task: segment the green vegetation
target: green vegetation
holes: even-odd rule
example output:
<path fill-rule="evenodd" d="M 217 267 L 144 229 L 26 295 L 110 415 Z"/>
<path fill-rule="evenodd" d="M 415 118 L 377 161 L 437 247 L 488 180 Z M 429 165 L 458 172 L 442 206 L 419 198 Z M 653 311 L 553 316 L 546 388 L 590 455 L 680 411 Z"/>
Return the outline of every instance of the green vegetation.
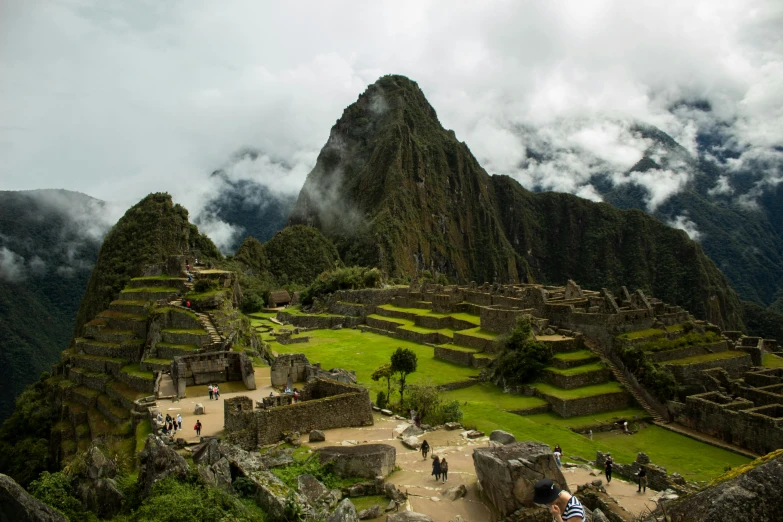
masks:
<path fill-rule="evenodd" d="M 642 344 L 638 347 L 643 351 L 653 353 L 672 350 L 682 348 L 689 346 L 716 343 L 724 340 L 719 335 L 711 331 L 704 334 L 700 334 L 695 332 L 688 333 L 680 337 L 673 339 L 660 339 Z"/>
<path fill-rule="evenodd" d="M 308 306 L 312 304 L 316 298 L 336 291 L 345 289 L 376 288 L 381 286 L 383 281 L 381 272 L 375 268 L 367 268 L 355 266 L 338 268 L 320 273 L 317 277 L 302 293 L 301 298 L 302 304 Z"/>
<path fill-rule="evenodd" d="M 474 337 L 478 337 L 489 340 L 494 340 L 499 337 L 499 334 L 485 330 L 484 330 L 479 327 L 471 329 L 461 330 L 459 334 L 469 335 Z"/>
<path fill-rule="evenodd" d="M 664 335 L 667 333 L 665 331 L 659 329 L 651 328 L 649 329 L 639 330 L 625 333 L 618 336 L 621 339 L 629 340 L 633 340 L 656 336 L 660 335 Z"/>
<path fill-rule="evenodd" d="M 342 266 L 339 255 L 333 243 L 314 228 L 302 225 L 293 225 L 285 228 L 276 234 L 262 246 L 264 256 L 268 265 L 268 270 L 283 286 L 292 283 L 302 285 L 307 285 L 314 281 L 321 273 L 330 271 Z"/>
<path fill-rule="evenodd" d="M 125 373 L 148 380 L 154 380 L 154 376 L 153 372 L 149 371 L 145 371 L 141 370 L 139 362 L 125 366 L 120 370 Z"/>
<path fill-rule="evenodd" d="M 597 356 L 589 350 L 578 350 L 578 351 L 558 353 L 553 356 L 553 359 L 556 359 L 564 361 L 573 361 L 586 360 L 591 359 Z"/>
<path fill-rule="evenodd" d="M 685 365 L 704 362 L 741 357 L 747 354 L 745 352 L 731 351 L 720 352 L 693 356 L 664 362 L 665 365 Z"/>
<path fill-rule="evenodd" d="M 433 348 L 419 344 L 368 332 L 364 333 L 359 330 L 345 328 L 341 330 L 315 330 L 306 332 L 311 341 L 303 344 L 281 345 L 275 342 L 269 342 L 271 349 L 279 353 L 305 353 L 311 362 L 321 362 L 324 368 L 346 367 L 356 371 L 358 382 L 371 389 L 373 396 L 379 391 L 386 391 L 386 383 L 372 382 L 371 374 L 381 365 L 388 362 L 392 354 L 399 347 L 407 348 L 415 352 L 418 358 L 417 371 L 408 378 L 411 384 L 422 383 L 430 378 L 435 385 L 466 380 L 478 374 L 478 370 L 434 359 Z"/>
<path fill-rule="evenodd" d="M 623 386 L 616 382 L 608 382 L 606 383 L 580 387 L 568 390 L 564 389 L 544 383 L 538 383 L 531 385 L 543 394 L 550 395 L 564 400 L 581 398 L 612 393 L 619 393 L 624 392 Z"/>
<path fill-rule="evenodd" d="M 561 369 L 553 367 L 548 367 L 546 370 L 551 372 L 566 376 L 571 376 L 586 373 L 604 370 L 607 368 L 601 363 L 593 363 L 574 367 L 566 369 Z"/>
<path fill-rule="evenodd" d="M 482 383 L 471 387 L 443 393 L 445 399 L 458 400 L 464 415 L 463 422 L 466 426 L 473 426 L 486 433 L 499 429 L 511 432 L 520 440 L 536 440 L 550 445 L 561 444 L 566 456 L 577 455 L 590 459 L 594 457 L 596 451 L 611 452 L 617 462 L 629 463 L 634 461 L 638 452 L 643 451 L 652 456 L 654 462 L 667 468 L 668 473 L 678 472 L 689 480 L 709 480 L 722 473 L 726 465 L 735 466 L 747 463 L 749 459 L 655 426 L 648 427 L 631 436 L 625 435 L 605 435 L 596 433 L 593 440 L 572 431 L 571 427 L 578 429 L 588 426 L 610 422 L 613 415 L 619 418 L 647 417 L 643 410 L 625 410 L 565 419 L 551 413 L 522 416 L 507 412 L 516 409 L 526 409 L 538 405 L 527 401 L 543 401 L 534 397 L 518 396 L 503 393 L 499 388 L 488 383 Z"/>
<path fill-rule="evenodd" d="M 380 381 L 381 379 L 385 380 L 387 387 L 385 395 L 385 399 L 388 399 L 391 395 L 391 384 L 392 378 L 394 374 L 391 363 L 387 363 L 378 367 L 371 375 L 371 379 L 376 382 Z M 379 405 L 379 407 L 384 407 Z"/>
<path fill-rule="evenodd" d="M 135 434 L 135 449 L 137 453 L 143 449 L 148 435 L 152 434 L 152 427 L 151 423 L 147 418 L 137 424 Z"/>
<path fill-rule="evenodd" d="M 404 397 L 404 393 L 406 386 L 406 382 L 408 375 L 415 372 L 417 368 L 418 360 L 416 353 L 410 349 L 399 347 L 392 355 L 390 361 L 390 371 L 397 376 L 397 381 L 399 385 L 400 401 L 400 406 L 405 405 Z"/>
<path fill-rule="evenodd" d="M 677 383 L 672 373 L 664 366 L 654 363 L 647 355 L 643 348 L 646 344 L 641 346 L 627 347 L 617 347 L 617 353 L 620 358 L 627 368 L 647 390 L 659 399 L 665 401 L 674 398 L 677 390 Z"/>
<path fill-rule="evenodd" d="M 529 317 L 522 316 L 504 344 L 503 351 L 490 365 L 493 380 L 497 383 L 501 383 L 505 386 L 526 384 L 532 382 L 538 378 L 551 361 L 552 353 L 547 346 L 534 340 Z"/>
<path fill-rule="evenodd" d="M 763 366 L 771 368 L 783 368 L 783 358 L 780 357 L 773 354 L 765 354 L 763 360 Z"/>
<path fill-rule="evenodd" d="M 455 400 L 446 401 L 442 393 L 434 386 L 430 384 L 415 384 L 408 387 L 409 395 L 404 407 L 412 408 L 420 416 L 421 422 L 432 425 L 441 425 L 448 422 L 461 422 L 463 415 L 460 409 L 459 402 Z"/>

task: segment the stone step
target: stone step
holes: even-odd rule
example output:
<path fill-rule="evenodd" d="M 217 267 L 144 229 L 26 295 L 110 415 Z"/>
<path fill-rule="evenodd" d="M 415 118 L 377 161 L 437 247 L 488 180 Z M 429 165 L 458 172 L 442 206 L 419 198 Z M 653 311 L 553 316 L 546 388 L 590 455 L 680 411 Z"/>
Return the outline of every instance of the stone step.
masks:
<path fill-rule="evenodd" d="M 123 383 L 115 380 L 108 383 L 106 387 L 105 393 L 110 397 L 118 404 L 129 411 L 133 409 L 133 402 L 148 395 L 138 391 L 129 387 Z"/>
<path fill-rule="evenodd" d="M 555 368 L 563 370 L 592 363 L 600 360 L 600 358 L 589 350 L 578 350 L 580 351 L 559 353 L 552 358 L 552 364 Z"/>
<path fill-rule="evenodd" d="M 161 337 L 163 342 L 178 345 L 190 345 L 201 346 L 209 342 L 210 336 L 205 330 L 185 329 L 165 329 L 161 331 Z"/>
<path fill-rule="evenodd" d="M 119 425 L 129 421 L 131 416 L 130 411 L 114 403 L 108 395 L 104 394 L 98 396 L 96 407 L 99 412 L 112 424 Z"/>
<path fill-rule="evenodd" d="M 171 301 L 172 299 L 183 292 L 177 288 L 171 287 L 151 287 L 133 288 L 127 287 L 120 292 L 120 300 L 149 301 L 155 301 L 162 300 Z"/>
<path fill-rule="evenodd" d="M 77 384 L 94 390 L 103 393 L 107 385 L 112 379 L 110 375 L 104 373 L 91 371 L 84 368 L 76 367 L 70 367 L 68 374 L 68 379 Z"/>
<path fill-rule="evenodd" d="M 68 389 L 68 400 L 88 408 L 93 407 L 96 403 L 100 392 L 83 386 L 77 386 Z"/>
<path fill-rule="evenodd" d="M 121 343 L 125 341 L 140 340 L 132 330 L 116 330 L 108 328 L 104 328 L 94 336 L 95 340 L 106 343 Z"/>
<path fill-rule="evenodd" d="M 172 359 L 158 358 L 146 358 L 141 361 L 140 366 L 141 370 L 155 372 L 170 372 Z"/>
<path fill-rule="evenodd" d="M 147 330 L 147 319 L 144 315 L 121 312 L 110 310 L 104 310 L 98 314 L 98 318 L 104 319 L 106 325 L 105 329 L 120 330 L 128 330 L 134 332 L 139 338 L 146 338 Z"/>
<path fill-rule="evenodd" d="M 187 277 L 173 277 L 151 276 L 149 277 L 139 277 L 131 279 L 127 286 L 131 288 L 174 288 L 181 290 L 187 283 Z"/>

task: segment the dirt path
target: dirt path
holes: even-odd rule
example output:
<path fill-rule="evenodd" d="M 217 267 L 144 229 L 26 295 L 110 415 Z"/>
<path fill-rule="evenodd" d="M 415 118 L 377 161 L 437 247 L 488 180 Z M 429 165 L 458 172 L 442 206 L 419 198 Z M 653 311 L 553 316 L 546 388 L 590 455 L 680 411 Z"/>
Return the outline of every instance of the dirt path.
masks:
<path fill-rule="evenodd" d="M 594 479 L 601 479 L 608 494 L 614 498 L 620 505 L 634 515 L 638 515 L 648 511 L 654 510 L 657 505 L 656 502 L 650 499 L 658 492 L 648 488 L 646 493 L 637 493 L 638 484 L 626 481 L 613 476 L 611 483 L 607 484 L 603 475 L 599 470 L 595 470 L 596 475 L 591 475 L 590 472 L 583 468 L 562 469 L 562 470 L 570 489 L 576 491 L 577 486 L 591 483 Z"/>

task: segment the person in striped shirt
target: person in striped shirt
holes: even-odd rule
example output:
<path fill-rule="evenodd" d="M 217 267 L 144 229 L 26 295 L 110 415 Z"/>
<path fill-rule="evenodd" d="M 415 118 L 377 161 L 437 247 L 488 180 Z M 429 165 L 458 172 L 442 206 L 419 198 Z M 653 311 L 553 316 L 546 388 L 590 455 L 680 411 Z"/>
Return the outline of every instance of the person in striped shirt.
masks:
<path fill-rule="evenodd" d="M 566 491 L 560 489 L 556 483 L 550 479 L 543 479 L 536 482 L 534 489 L 533 503 L 542 504 L 547 506 L 555 522 L 586 522 L 586 520 L 584 508 L 577 498 Z"/>

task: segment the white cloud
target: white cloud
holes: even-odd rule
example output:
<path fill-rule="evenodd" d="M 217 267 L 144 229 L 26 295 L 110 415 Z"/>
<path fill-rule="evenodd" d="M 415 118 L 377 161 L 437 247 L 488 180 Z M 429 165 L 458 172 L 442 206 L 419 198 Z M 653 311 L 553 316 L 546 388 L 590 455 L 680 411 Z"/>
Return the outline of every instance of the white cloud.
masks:
<path fill-rule="evenodd" d="M 698 241 L 702 238 L 702 234 L 698 230 L 696 224 L 685 215 L 680 215 L 668 222 L 669 226 L 685 231 L 688 236 L 694 241 Z"/>
<path fill-rule="evenodd" d="M 167 191 L 197 215 L 216 186 L 209 174 L 218 168 L 281 193 L 297 192 L 341 111 L 381 74 L 400 72 L 418 81 L 445 126 L 465 140 L 489 172 L 512 174 L 524 184 L 597 197 L 589 178 L 602 173 L 617 181 L 641 156 L 648 145 L 631 131 L 630 122 L 639 121 L 659 127 L 694 153 L 698 129 L 724 127 L 735 145 L 745 151 L 739 162 L 769 154 L 783 143 L 783 42 L 779 37 L 783 7 L 774 0 L 728 0 L 717 3 L 681 1 L 661 10 L 659 2 L 498 0 L 457 6 L 444 0 L 395 2 L 263 3 L 240 0 L 221 2 L 106 3 L 95 0 L 7 1 L 0 22 L 0 150 L 0 189 L 59 187 L 81 191 L 106 200 L 132 202 L 152 191 Z M 687 168 L 661 164 L 658 188 L 648 174 L 628 178 L 648 188 L 652 208 L 681 187 Z M 684 99 L 709 102 L 710 112 L 671 106 Z M 247 148 L 260 152 L 257 159 L 230 163 L 235 151 Z"/>
<path fill-rule="evenodd" d="M 24 258 L 9 249 L 5 247 L 0 247 L 0 279 L 1 279 L 14 283 L 23 281 L 26 277 L 26 273 L 24 263 Z"/>

